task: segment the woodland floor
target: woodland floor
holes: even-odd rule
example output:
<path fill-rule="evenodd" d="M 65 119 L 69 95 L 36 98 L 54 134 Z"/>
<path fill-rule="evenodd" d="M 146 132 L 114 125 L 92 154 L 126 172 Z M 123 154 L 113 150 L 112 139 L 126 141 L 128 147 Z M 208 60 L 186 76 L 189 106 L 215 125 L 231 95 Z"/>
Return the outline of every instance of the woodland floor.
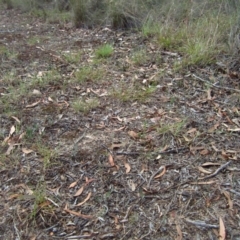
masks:
<path fill-rule="evenodd" d="M 204 68 L 198 67 L 174 71 L 174 64 L 182 59 L 178 53 L 163 51 L 153 39 L 146 39 L 137 33 L 126 31 L 114 31 L 108 28 L 88 29 L 74 29 L 71 24 L 51 23 L 34 18 L 15 10 L 6 10 L 1 5 L 0 16 L 0 158 L 0 239 L 154 239 L 190 239 L 240 239 L 240 108 L 239 104 L 240 90 L 237 60 L 231 63 L 222 57 L 216 65 Z M 114 45 L 114 53 L 108 58 L 95 59 L 95 51 L 106 42 Z"/>

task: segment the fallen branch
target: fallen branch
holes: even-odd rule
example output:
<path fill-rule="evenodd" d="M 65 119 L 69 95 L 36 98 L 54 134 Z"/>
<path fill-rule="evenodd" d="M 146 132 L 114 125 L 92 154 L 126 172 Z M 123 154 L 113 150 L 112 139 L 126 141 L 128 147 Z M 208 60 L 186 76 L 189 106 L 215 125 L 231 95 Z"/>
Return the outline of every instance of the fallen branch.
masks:
<path fill-rule="evenodd" d="M 240 90 L 232 88 L 218 86 L 211 83 L 210 82 L 199 77 L 194 74 L 192 74 L 193 77 L 203 82 L 208 84 L 213 87 L 226 90 L 233 91 L 240 93 Z"/>
<path fill-rule="evenodd" d="M 186 222 L 196 225 L 200 227 L 211 228 L 219 228 L 219 226 L 217 225 L 208 224 L 203 221 L 196 220 L 196 221 L 188 219 L 185 219 Z"/>
<path fill-rule="evenodd" d="M 201 178 L 199 178 L 199 180 L 203 180 L 211 178 L 217 175 L 220 171 L 228 166 L 231 162 L 231 161 L 228 162 L 222 165 L 213 173 L 205 177 Z"/>

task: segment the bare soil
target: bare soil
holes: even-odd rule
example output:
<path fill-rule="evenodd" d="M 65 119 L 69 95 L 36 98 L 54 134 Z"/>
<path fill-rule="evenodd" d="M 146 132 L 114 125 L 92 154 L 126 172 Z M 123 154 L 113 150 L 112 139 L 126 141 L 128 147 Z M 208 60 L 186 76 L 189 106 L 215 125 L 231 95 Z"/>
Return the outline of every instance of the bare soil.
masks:
<path fill-rule="evenodd" d="M 38 19 L 16 10 L 7 10 L 1 5 L 0 17 L 0 139 L 2 143 L 0 147 L 0 199 L 0 239 L 159 239 L 230 239 L 235 240 L 240 239 L 240 131 L 239 80 L 237 59 L 232 62 L 219 58 L 220 63 L 207 67 L 197 67 L 175 71 L 174 64 L 181 59 L 181 54 L 161 50 L 155 40 L 143 38 L 141 34 L 131 31 L 114 31 L 108 28 L 86 29 L 74 29 L 71 24 L 51 23 Z M 107 42 L 114 45 L 114 52 L 110 58 L 95 60 L 95 50 Z M 76 111 L 73 104 L 76 99 L 84 100 L 95 99 L 99 104 L 88 111 Z M 86 66 L 92 66 L 93 71 L 99 72 L 99 79 L 90 73 L 82 83 L 76 80 L 77 71 Z M 81 54 L 79 61 L 70 61 L 65 54 L 77 54 L 80 50 Z M 52 74 L 47 82 L 41 82 L 48 73 L 56 70 L 56 77 Z M 134 59 L 134 54 L 143 50 L 146 52 Z M 31 86 L 31 81 L 36 81 L 36 85 Z M 24 92 L 22 86 L 29 86 Z"/>

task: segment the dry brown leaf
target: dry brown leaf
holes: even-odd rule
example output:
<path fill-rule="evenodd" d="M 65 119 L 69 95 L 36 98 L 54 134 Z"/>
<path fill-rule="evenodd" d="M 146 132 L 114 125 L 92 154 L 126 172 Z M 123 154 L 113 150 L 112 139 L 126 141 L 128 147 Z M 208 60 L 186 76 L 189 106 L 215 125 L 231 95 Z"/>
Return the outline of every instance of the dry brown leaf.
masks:
<path fill-rule="evenodd" d="M 164 148 L 160 149 L 159 153 L 160 152 L 165 152 L 168 148 L 170 146 L 166 145 L 165 144 Z"/>
<path fill-rule="evenodd" d="M 223 193 L 227 199 L 228 201 L 229 209 L 232 210 L 233 210 L 233 203 L 230 197 L 230 193 L 226 191 L 223 191 Z"/>
<path fill-rule="evenodd" d="M 201 151 L 200 152 L 201 155 L 205 155 L 209 154 L 209 151 L 206 149 L 205 149 Z"/>
<path fill-rule="evenodd" d="M 69 213 L 84 219 L 92 219 L 93 217 L 89 215 L 85 215 L 78 212 L 73 211 L 67 208 L 67 204 L 64 209 L 64 211 L 68 212 Z"/>
<path fill-rule="evenodd" d="M 237 151 L 233 150 L 226 150 L 227 153 L 236 154 L 237 154 Z"/>
<path fill-rule="evenodd" d="M 33 90 L 33 94 L 38 95 L 42 95 L 42 94 L 39 90 L 35 89 Z"/>
<path fill-rule="evenodd" d="M 112 130 L 115 132 L 123 131 L 121 130 L 125 129 L 125 125 L 124 127 L 121 127 L 117 129 Z"/>
<path fill-rule="evenodd" d="M 7 200 L 11 200 L 19 197 L 20 196 L 22 195 L 19 194 L 14 194 L 10 195 L 7 199 Z"/>
<path fill-rule="evenodd" d="M 9 144 L 9 146 L 5 154 L 7 155 L 11 155 L 10 154 L 13 149 L 15 145 L 16 144 Z"/>
<path fill-rule="evenodd" d="M 237 129 L 228 129 L 228 131 L 235 132 L 239 132 L 240 130 L 240 128 L 235 128 Z"/>
<path fill-rule="evenodd" d="M 50 97 L 48 97 L 48 101 L 50 102 L 54 102 L 52 98 Z"/>
<path fill-rule="evenodd" d="M 12 136 L 15 131 L 16 130 L 14 125 L 13 125 L 10 130 L 9 136 Z"/>
<path fill-rule="evenodd" d="M 195 128 L 193 128 L 187 131 L 188 135 L 189 134 L 197 131 L 197 129 Z"/>
<path fill-rule="evenodd" d="M 42 208 L 43 208 L 47 206 L 51 205 L 51 202 L 47 200 L 39 204 L 39 207 Z"/>
<path fill-rule="evenodd" d="M 126 169 L 126 173 L 129 173 L 131 169 L 130 165 L 126 162 L 124 162 L 124 165 Z"/>
<path fill-rule="evenodd" d="M 207 170 L 200 166 L 198 166 L 198 170 L 203 173 L 207 174 L 211 174 L 212 172 Z"/>
<path fill-rule="evenodd" d="M 79 203 L 75 206 L 81 206 L 82 205 L 90 199 L 92 193 L 90 193 L 92 192 L 88 193 L 87 197 L 80 203 Z"/>
<path fill-rule="evenodd" d="M 207 131 L 210 133 L 213 133 L 219 126 L 221 124 L 217 123 Z"/>
<path fill-rule="evenodd" d="M 82 186 L 74 195 L 74 197 L 79 196 L 81 195 L 84 189 L 84 186 Z"/>
<path fill-rule="evenodd" d="M 233 120 L 232 118 L 232 122 L 238 126 L 239 128 L 240 126 L 239 119 L 238 118 L 234 118 Z"/>
<path fill-rule="evenodd" d="M 113 143 L 111 147 L 111 149 L 117 149 L 122 147 L 123 145 L 123 143 Z"/>
<path fill-rule="evenodd" d="M 137 133 L 134 131 L 128 131 L 128 135 L 132 138 L 134 139 L 138 138 L 138 133 Z"/>
<path fill-rule="evenodd" d="M 225 226 L 223 221 L 221 217 L 219 217 L 219 240 L 225 240 L 226 239 L 226 235 Z"/>
<path fill-rule="evenodd" d="M 35 152 L 33 150 L 25 148 L 22 148 L 22 152 L 26 154 L 31 154 L 29 153 Z"/>
<path fill-rule="evenodd" d="M 218 163 L 211 162 L 207 162 L 201 165 L 204 167 L 211 166 L 219 166 L 222 164 Z"/>
<path fill-rule="evenodd" d="M 183 136 L 183 137 L 186 142 L 190 142 L 193 141 L 184 135 Z"/>
<path fill-rule="evenodd" d="M 198 147 L 194 147 L 190 146 L 190 151 L 196 151 L 206 149 L 202 146 Z"/>
<path fill-rule="evenodd" d="M 134 192 L 136 189 L 136 184 L 132 181 L 134 180 L 129 180 L 128 183 L 129 188 Z"/>
<path fill-rule="evenodd" d="M 3 140 L 2 145 L 3 147 L 8 141 L 9 143 L 10 137 L 9 136 L 7 137 Z"/>
<path fill-rule="evenodd" d="M 163 171 L 159 174 L 154 177 L 154 179 L 156 179 L 162 177 L 166 172 L 166 168 L 167 167 L 163 166 Z"/>
<path fill-rule="evenodd" d="M 25 190 L 28 195 L 32 195 L 33 193 L 33 192 L 27 185 L 23 184 L 20 184 L 16 185 L 17 188 L 22 187 L 24 190 L 25 188 Z"/>
<path fill-rule="evenodd" d="M 207 92 L 207 100 L 212 100 L 211 91 L 211 89 L 208 89 Z"/>
<path fill-rule="evenodd" d="M 41 102 L 39 101 L 36 102 L 26 106 L 26 108 L 31 108 L 36 106 Z"/>
<path fill-rule="evenodd" d="M 94 181 L 96 180 L 92 178 L 93 179 L 88 179 L 86 176 L 85 182 L 86 180 L 85 186 Z"/>
<path fill-rule="evenodd" d="M 221 153 L 221 154 L 225 159 L 229 159 L 230 155 L 228 153 L 227 155 L 227 151 L 226 153 L 223 149 Z"/>
<path fill-rule="evenodd" d="M 211 180 L 213 181 L 203 182 L 191 182 L 190 184 L 204 185 L 206 184 L 207 185 L 217 183 L 217 181 Z"/>
<path fill-rule="evenodd" d="M 23 132 L 23 133 L 19 135 L 19 140 L 23 138 L 25 136 L 25 132 Z"/>
<path fill-rule="evenodd" d="M 10 117 L 12 118 L 17 122 L 20 124 L 20 120 L 16 117 L 14 116 Z"/>
<path fill-rule="evenodd" d="M 78 182 L 78 180 L 76 181 L 71 183 L 68 188 L 72 188 L 76 186 Z"/>
<path fill-rule="evenodd" d="M 178 235 L 176 239 L 177 240 L 182 240 L 183 235 L 182 234 L 181 228 L 179 224 L 176 224 L 177 233 Z"/>
<path fill-rule="evenodd" d="M 115 166 L 115 164 L 113 158 L 111 154 L 109 154 L 109 163 L 111 167 Z"/>

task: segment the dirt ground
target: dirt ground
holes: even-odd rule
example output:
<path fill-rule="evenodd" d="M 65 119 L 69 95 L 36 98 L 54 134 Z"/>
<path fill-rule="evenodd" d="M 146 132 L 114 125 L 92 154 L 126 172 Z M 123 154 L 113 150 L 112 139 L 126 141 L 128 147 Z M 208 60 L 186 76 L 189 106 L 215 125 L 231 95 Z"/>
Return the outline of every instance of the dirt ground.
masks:
<path fill-rule="evenodd" d="M 217 64 L 207 67 L 197 67 L 175 71 L 174 65 L 182 59 L 180 54 L 161 49 L 153 39 L 146 39 L 138 33 L 129 31 L 114 31 L 109 28 L 85 29 L 74 29 L 70 23 L 50 23 L 14 9 L 8 11 L 1 5 L 0 14 L 0 166 L 0 239 L 129 239 L 178 240 L 225 239 L 240 240 L 240 108 L 239 103 L 240 95 L 238 67 L 237 59 L 233 60 L 222 56 Z M 114 51 L 111 57 L 96 59 L 95 51 L 105 43 L 113 44 Z M 80 69 L 88 69 L 86 76 Z M 82 101 L 86 103 L 88 109 L 81 105 Z"/>

